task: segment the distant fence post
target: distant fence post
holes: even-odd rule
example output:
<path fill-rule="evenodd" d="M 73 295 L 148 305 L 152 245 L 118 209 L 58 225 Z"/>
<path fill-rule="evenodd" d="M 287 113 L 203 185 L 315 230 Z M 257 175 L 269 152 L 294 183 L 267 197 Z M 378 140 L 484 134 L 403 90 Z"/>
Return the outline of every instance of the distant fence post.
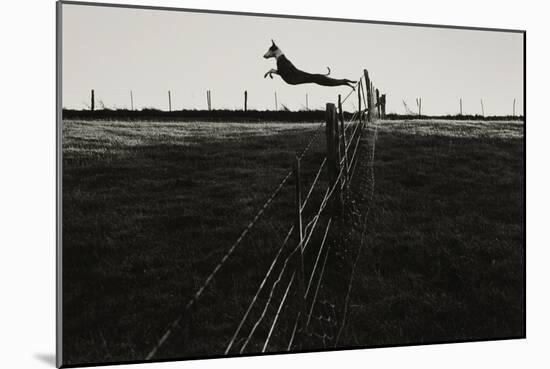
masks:
<path fill-rule="evenodd" d="M 309 111 L 309 106 L 308 95 L 306 92 L 306 111 Z"/>
<path fill-rule="evenodd" d="M 462 104 L 462 98 L 460 98 L 459 103 L 460 108 L 459 113 L 460 117 L 461 116 L 463 115 Z"/>
<path fill-rule="evenodd" d="M 370 84 L 370 96 L 372 100 L 371 104 L 372 108 L 372 116 L 375 117 L 376 109 L 376 101 L 374 91 L 374 84 L 371 79 Z"/>
<path fill-rule="evenodd" d="M 338 98 L 338 116 L 340 121 L 341 133 L 341 141 L 342 151 L 344 159 L 344 171 L 345 179 L 347 183 L 349 172 L 349 168 L 347 152 L 346 147 L 347 147 L 346 136 L 344 121 L 344 114 L 341 101 L 341 96 L 339 93 Z M 359 99 L 359 107 L 361 107 L 361 99 Z M 360 91 L 359 94 L 360 96 Z"/>
<path fill-rule="evenodd" d="M 367 99 L 366 97 L 367 105 L 367 120 L 368 122 L 372 122 L 372 107 L 371 84 L 368 72 L 366 69 L 364 69 L 365 85 L 367 92 Z"/>
<path fill-rule="evenodd" d="M 169 109 L 170 113 L 172 111 L 171 96 L 171 92 L 172 91 L 168 90 L 168 97 Z"/>
<path fill-rule="evenodd" d="M 329 187 L 335 186 L 332 200 L 330 200 L 332 210 L 335 214 L 339 212 L 343 201 L 341 188 L 339 184 L 336 184 L 340 170 L 338 150 L 340 145 L 336 146 L 339 139 L 337 132 L 336 109 L 334 103 L 326 103 L 326 131 L 327 153 L 327 163 Z"/>
<path fill-rule="evenodd" d="M 376 90 L 376 104 L 378 117 L 380 120 L 381 114 L 380 95 L 378 87 Z"/>
<path fill-rule="evenodd" d="M 275 111 L 278 111 L 278 107 L 277 94 L 278 93 L 274 92 L 275 104 Z"/>
<path fill-rule="evenodd" d="M 132 112 L 134 110 L 133 97 L 133 93 L 134 92 L 130 91 L 131 107 Z"/>
<path fill-rule="evenodd" d="M 305 281 L 304 260 L 303 239 L 304 241 L 302 218 L 301 210 L 302 206 L 301 195 L 301 186 L 300 163 L 300 159 L 296 155 L 294 162 L 295 190 L 295 224 L 294 226 L 297 237 L 298 245 L 300 254 L 299 257 L 298 274 L 300 301 L 300 307 L 302 311 L 302 316 L 305 316 L 306 305 L 305 296 Z"/>
<path fill-rule="evenodd" d="M 247 90 L 245 90 L 244 93 L 244 110 L 246 113 L 247 109 Z"/>
<path fill-rule="evenodd" d="M 95 92 L 93 88 L 91 91 L 91 111 L 94 111 L 95 109 Z"/>
<path fill-rule="evenodd" d="M 386 115 L 386 94 L 382 94 L 381 98 L 382 108 L 382 115 L 384 119 Z"/>
<path fill-rule="evenodd" d="M 208 109 L 210 112 L 212 108 L 211 107 L 211 91 L 209 90 L 207 90 L 207 103 Z"/>
<path fill-rule="evenodd" d="M 516 114 L 516 108 L 515 110 L 516 104 L 516 100 L 514 97 L 513 104 L 513 116 L 517 115 Z"/>

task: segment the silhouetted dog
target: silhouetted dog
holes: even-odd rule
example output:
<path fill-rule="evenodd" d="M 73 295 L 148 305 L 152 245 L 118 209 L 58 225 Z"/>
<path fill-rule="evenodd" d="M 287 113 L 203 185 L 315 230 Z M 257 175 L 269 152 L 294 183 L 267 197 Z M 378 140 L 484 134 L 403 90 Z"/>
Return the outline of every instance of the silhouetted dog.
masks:
<path fill-rule="evenodd" d="M 325 74 L 311 74 L 297 69 L 285 56 L 272 39 L 272 45 L 263 57 L 266 58 L 276 57 L 277 69 L 272 69 L 265 73 L 264 78 L 268 76 L 273 79 L 272 74 L 278 74 L 287 83 L 293 85 L 308 83 L 313 83 L 324 86 L 336 86 L 345 85 L 353 88 L 356 81 L 352 81 L 347 79 L 334 79 L 327 76 L 330 74 L 330 68 L 327 67 L 329 73 Z"/>

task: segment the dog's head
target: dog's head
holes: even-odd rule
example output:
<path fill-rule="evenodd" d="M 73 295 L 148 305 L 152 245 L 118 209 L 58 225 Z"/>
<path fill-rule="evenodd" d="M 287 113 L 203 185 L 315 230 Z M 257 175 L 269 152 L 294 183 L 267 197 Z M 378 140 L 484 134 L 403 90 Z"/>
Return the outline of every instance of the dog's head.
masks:
<path fill-rule="evenodd" d="M 283 54 L 282 53 L 278 46 L 275 44 L 273 40 L 270 41 L 272 41 L 272 45 L 264 55 L 263 57 L 267 59 L 268 58 L 274 57 L 276 58 Z"/>

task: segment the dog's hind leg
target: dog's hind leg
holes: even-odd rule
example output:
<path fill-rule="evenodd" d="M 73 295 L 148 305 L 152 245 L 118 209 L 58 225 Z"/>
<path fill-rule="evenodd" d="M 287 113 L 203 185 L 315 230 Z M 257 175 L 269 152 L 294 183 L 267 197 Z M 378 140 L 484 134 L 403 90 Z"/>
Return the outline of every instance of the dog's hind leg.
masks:
<path fill-rule="evenodd" d="M 350 87 L 354 90 L 355 90 L 355 84 L 357 84 L 357 81 L 353 81 L 345 79 L 346 85 Z"/>

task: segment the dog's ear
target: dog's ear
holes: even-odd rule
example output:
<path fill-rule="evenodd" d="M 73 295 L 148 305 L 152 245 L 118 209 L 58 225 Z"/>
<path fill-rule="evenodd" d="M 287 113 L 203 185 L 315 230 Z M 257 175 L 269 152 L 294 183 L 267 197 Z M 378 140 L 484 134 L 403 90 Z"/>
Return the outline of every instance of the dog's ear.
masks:
<path fill-rule="evenodd" d="M 271 39 L 272 43 L 272 46 L 276 46 L 276 45 L 273 39 Z"/>

